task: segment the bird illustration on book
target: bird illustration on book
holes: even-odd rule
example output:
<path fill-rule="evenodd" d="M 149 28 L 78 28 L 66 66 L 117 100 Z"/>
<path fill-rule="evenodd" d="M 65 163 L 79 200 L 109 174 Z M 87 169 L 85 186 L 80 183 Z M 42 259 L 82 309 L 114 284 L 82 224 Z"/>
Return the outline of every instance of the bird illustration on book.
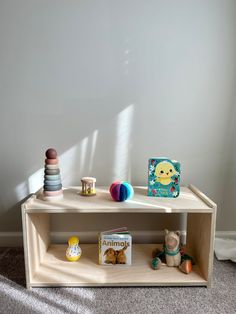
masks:
<path fill-rule="evenodd" d="M 160 162 L 156 167 L 155 173 L 156 177 L 156 182 L 160 182 L 163 185 L 169 185 L 172 181 L 173 183 L 172 176 L 173 176 L 178 174 L 174 167 L 171 163 L 167 161 L 162 161 L 164 162 Z"/>

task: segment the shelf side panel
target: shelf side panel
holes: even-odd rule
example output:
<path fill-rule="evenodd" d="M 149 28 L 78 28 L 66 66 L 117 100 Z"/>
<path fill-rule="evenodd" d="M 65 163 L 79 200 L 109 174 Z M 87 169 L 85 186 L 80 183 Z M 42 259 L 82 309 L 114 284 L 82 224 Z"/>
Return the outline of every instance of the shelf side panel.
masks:
<path fill-rule="evenodd" d="M 196 213 L 192 214 L 188 213 L 187 224 L 187 237 L 186 250 L 187 254 L 189 254 L 193 256 L 196 263 L 198 265 L 203 276 L 207 281 L 209 286 L 211 285 L 214 251 L 213 253 L 215 226 L 215 213 L 210 214 L 204 213 L 205 214 L 200 213 Z"/>
<path fill-rule="evenodd" d="M 31 282 L 41 263 L 44 257 L 49 245 L 49 214 L 26 214 L 26 224 L 27 246 L 27 252 L 28 262 L 27 262 L 29 270 L 29 281 Z"/>

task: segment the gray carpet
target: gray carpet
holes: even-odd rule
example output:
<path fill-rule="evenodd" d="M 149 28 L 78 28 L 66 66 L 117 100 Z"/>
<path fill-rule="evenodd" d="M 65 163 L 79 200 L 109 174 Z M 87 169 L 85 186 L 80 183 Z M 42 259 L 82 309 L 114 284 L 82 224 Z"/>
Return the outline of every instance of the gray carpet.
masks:
<path fill-rule="evenodd" d="M 207 289 L 203 287 L 179 288 L 172 287 L 170 288 L 147 287 L 131 288 L 35 288 L 29 291 L 25 289 L 24 259 L 22 249 L 0 249 L 0 313 L 14 314 L 29 313 L 110 313 L 143 313 L 195 313 L 227 313 L 232 314 L 236 313 L 236 263 L 214 261 L 214 280 L 212 289 Z"/>

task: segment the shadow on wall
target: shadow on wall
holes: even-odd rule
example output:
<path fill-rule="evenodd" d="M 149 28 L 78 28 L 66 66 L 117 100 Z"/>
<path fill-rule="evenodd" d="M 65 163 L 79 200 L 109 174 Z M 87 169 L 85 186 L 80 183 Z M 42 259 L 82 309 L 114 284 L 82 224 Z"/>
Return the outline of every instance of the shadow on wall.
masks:
<path fill-rule="evenodd" d="M 93 176 L 97 178 L 98 185 L 108 185 L 115 180 L 131 180 L 131 167 L 132 129 L 133 120 L 135 109 L 135 104 L 130 104 L 113 118 L 106 122 L 99 128 L 93 131 L 63 153 L 59 155 L 59 164 L 61 172 L 63 186 L 76 185 L 80 185 L 80 179 L 84 176 Z M 2 214 L 2 218 L 7 220 L 16 215 L 20 215 L 19 207 L 27 195 L 35 192 L 43 186 L 44 166 L 30 175 L 27 180 L 23 181 L 15 187 L 15 197 L 18 203 Z M 44 149 L 41 157 L 43 165 L 44 159 Z M 59 148 L 55 147 L 59 152 Z"/>
<path fill-rule="evenodd" d="M 132 125 L 134 110 L 134 105 L 129 105 L 128 107 L 121 111 L 118 115 L 99 130 L 97 129 L 70 148 L 59 156 L 60 167 L 62 176 L 62 181 L 64 186 L 80 184 L 80 178 L 87 175 L 97 177 L 99 185 L 108 184 L 114 180 L 131 180 L 130 165 L 130 157 Z M 36 192 L 43 184 L 44 167 L 34 173 L 29 177 L 27 182 L 22 183 L 16 187 L 16 194 L 22 198 L 27 191 L 27 194 Z M 106 149 L 106 157 L 103 156 L 102 163 L 98 155 Z"/>

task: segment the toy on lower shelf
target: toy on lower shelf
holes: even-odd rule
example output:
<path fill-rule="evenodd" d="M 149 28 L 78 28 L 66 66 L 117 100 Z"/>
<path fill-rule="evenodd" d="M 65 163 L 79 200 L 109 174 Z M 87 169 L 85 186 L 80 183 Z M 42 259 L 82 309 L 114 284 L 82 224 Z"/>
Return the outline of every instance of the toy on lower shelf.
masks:
<path fill-rule="evenodd" d="M 112 199 L 115 201 L 121 202 L 132 198 L 134 194 L 134 191 L 132 185 L 127 182 L 123 181 L 117 181 L 111 184 L 110 189 L 109 189 Z"/>
<path fill-rule="evenodd" d="M 165 243 L 163 246 L 163 250 L 161 251 L 157 249 L 157 250 L 153 251 L 153 255 L 152 266 L 154 270 L 160 269 L 162 261 L 166 261 L 167 266 L 172 267 L 179 267 L 180 271 L 185 272 L 183 273 L 189 274 L 192 270 L 192 264 L 194 264 L 193 258 L 184 253 L 184 252 L 182 248 L 180 248 L 180 232 L 178 231 L 168 231 L 166 228 L 165 233 Z"/>
<path fill-rule="evenodd" d="M 50 148 L 45 153 L 46 157 L 45 161 L 44 182 L 43 190 L 44 200 L 50 201 L 55 200 L 57 200 L 63 198 L 63 194 L 61 180 L 60 171 L 58 163 L 57 152 L 54 148 Z"/>
<path fill-rule="evenodd" d="M 80 256 L 81 258 L 82 251 L 80 247 L 79 246 L 79 238 L 75 236 L 71 236 L 68 241 L 68 245 L 69 245 L 66 251 L 66 257 L 69 261 L 73 262 L 79 260 Z"/>
<path fill-rule="evenodd" d="M 99 264 L 104 265 L 113 265 L 117 264 L 124 265 L 131 265 L 132 242 L 132 237 L 130 233 L 125 226 L 121 228 L 115 229 L 99 233 Z"/>
<path fill-rule="evenodd" d="M 81 179 L 82 187 L 81 195 L 86 196 L 92 196 L 96 195 L 95 182 L 96 184 L 96 178 L 90 177 L 84 177 Z"/>

